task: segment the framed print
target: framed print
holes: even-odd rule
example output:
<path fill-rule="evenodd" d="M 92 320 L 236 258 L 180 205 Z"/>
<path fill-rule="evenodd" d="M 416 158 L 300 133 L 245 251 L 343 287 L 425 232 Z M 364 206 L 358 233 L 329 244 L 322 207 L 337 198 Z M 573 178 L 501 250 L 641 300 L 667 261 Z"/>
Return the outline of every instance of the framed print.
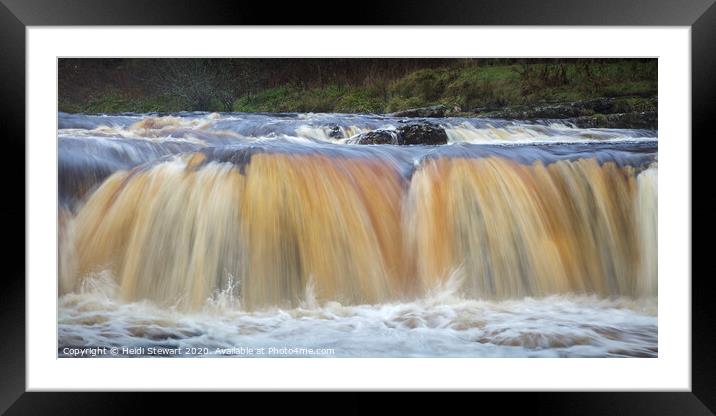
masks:
<path fill-rule="evenodd" d="M 248 26 L 261 23 L 289 23 L 290 9 L 267 20 L 265 6 L 208 8 L 185 4 L 166 14 L 167 4 L 135 5 L 145 12 L 129 16 L 127 2 L 95 4 L 5 1 L 2 10 L 2 81 L 9 154 L 8 174 L 9 199 L 5 212 L 11 226 L 25 213 L 25 263 L 17 243 L 7 249 L 13 267 L 3 294 L 3 412 L 103 411 L 109 399 L 120 413 L 137 406 L 133 398 L 108 391 L 427 391 L 436 390 L 532 392 L 529 409 L 555 413 L 711 414 L 714 407 L 714 337 L 708 275 L 692 266 L 692 254 L 708 246 L 692 245 L 693 183 L 704 177 L 706 130 L 714 99 L 712 42 L 716 10 L 710 2 L 642 4 L 638 1 L 598 8 L 589 2 L 457 5 L 453 8 L 412 5 L 409 12 L 381 4 L 375 18 L 358 26 Z M 21 168 L 15 161 L 24 159 L 25 185 L 11 179 Z M 711 222 L 704 212 L 695 224 L 705 234 Z"/>

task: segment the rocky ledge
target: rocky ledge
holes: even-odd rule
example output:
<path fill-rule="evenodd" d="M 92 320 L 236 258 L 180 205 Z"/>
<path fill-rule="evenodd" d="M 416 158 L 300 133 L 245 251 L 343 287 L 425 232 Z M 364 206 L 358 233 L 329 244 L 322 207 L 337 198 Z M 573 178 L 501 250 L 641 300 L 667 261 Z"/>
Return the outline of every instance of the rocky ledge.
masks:
<path fill-rule="evenodd" d="M 580 128 L 620 128 L 639 129 L 658 130 L 658 117 L 656 112 L 633 112 L 631 113 L 601 114 L 578 117 L 564 120 Z"/>
<path fill-rule="evenodd" d="M 445 117 L 448 111 L 447 107 L 443 105 L 436 105 L 434 106 L 424 107 L 405 110 L 392 113 L 388 114 L 389 116 L 398 117 L 411 117 L 432 118 L 436 118 Z"/>
<path fill-rule="evenodd" d="M 505 107 L 500 109 L 486 108 L 476 108 L 475 117 L 524 120 L 546 119 L 563 120 L 572 123 L 581 128 L 615 128 L 658 129 L 658 123 L 657 109 L 658 105 L 656 97 L 610 97 L 565 103 L 553 103 L 531 106 L 521 106 Z"/>
<path fill-rule="evenodd" d="M 543 103 L 530 105 L 512 106 L 498 106 L 480 107 L 465 111 L 458 108 L 450 109 L 442 105 L 411 109 L 389 114 L 390 116 L 403 117 L 433 118 L 438 117 L 469 117 L 514 120 L 561 120 L 572 123 L 581 128 L 620 128 L 651 129 L 656 130 L 658 126 L 658 102 L 656 97 L 624 96 L 626 97 L 606 97 L 572 102 L 552 103 Z"/>

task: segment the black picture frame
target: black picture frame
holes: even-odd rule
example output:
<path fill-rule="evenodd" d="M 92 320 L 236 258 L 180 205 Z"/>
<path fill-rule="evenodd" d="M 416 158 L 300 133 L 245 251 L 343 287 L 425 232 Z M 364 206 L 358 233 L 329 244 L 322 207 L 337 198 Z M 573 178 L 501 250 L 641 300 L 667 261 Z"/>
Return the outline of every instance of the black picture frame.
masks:
<path fill-rule="evenodd" d="M 119 393 L 25 393 L 25 221 L 25 182 L 19 180 L 20 172 L 25 172 L 25 26 L 64 25 L 243 25 L 268 24 L 457 25 L 609 25 L 690 26 L 692 45 L 692 199 L 701 198 L 701 205 L 692 204 L 692 223 L 706 242 L 713 234 L 713 185 L 708 185 L 710 154 L 706 145 L 714 141 L 711 121 L 715 113 L 716 93 L 716 7 L 713 0 L 600 0 L 488 0 L 467 2 L 425 1 L 419 3 L 363 1 L 357 6 L 361 13 L 342 13 L 335 4 L 254 2 L 250 4 L 226 1 L 116 0 L 0 0 L 0 128 L 5 158 L 1 164 L 4 201 L 0 207 L 5 233 L 5 269 L 0 294 L 0 413 L 15 414 L 125 414 L 143 409 L 147 395 Z M 716 406 L 716 310 L 714 306 L 712 277 L 708 267 L 698 268 L 712 249 L 710 243 L 692 244 L 692 387 L 690 392 L 574 393 L 493 393 L 467 399 L 465 403 L 480 401 L 479 408 L 487 410 L 496 404 L 501 411 L 523 409 L 532 413 L 633 415 L 642 414 L 714 414 Z M 371 405 L 358 398 L 349 398 L 350 409 L 363 413 L 373 411 Z M 169 399 L 161 398 L 164 414 L 174 407 L 184 407 L 189 399 Z M 286 402 L 292 407 L 305 409 L 316 404 L 312 398 L 294 399 Z M 423 399 L 411 399 L 412 405 L 425 409 L 436 402 L 422 395 Z M 395 405 L 405 412 L 411 403 Z M 391 405 L 384 405 L 383 411 L 391 411 Z M 239 403 L 234 396 L 228 402 Z"/>

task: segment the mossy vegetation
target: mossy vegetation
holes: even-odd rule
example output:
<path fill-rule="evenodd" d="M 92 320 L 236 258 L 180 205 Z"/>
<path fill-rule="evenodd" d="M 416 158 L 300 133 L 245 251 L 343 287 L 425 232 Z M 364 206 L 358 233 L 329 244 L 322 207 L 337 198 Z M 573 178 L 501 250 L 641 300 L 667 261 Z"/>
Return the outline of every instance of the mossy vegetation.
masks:
<path fill-rule="evenodd" d="M 321 75 L 321 69 L 328 75 L 337 73 L 324 69 L 330 65 L 317 62 L 304 78 L 297 70 L 264 66 L 271 71 L 289 71 L 290 75 L 276 80 L 277 75 L 246 65 L 237 70 L 235 63 L 230 71 L 215 63 L 211 66 L 220 70 L 191 69 L 198 76 L 214 80 L 189 94 L 182 91 L 193 78 L 161 89 L 151 77 L 130 75 L 153 67 L 135 63 L 124 66 L 124 78 L 140 80 L 128 88 L 110 80 L 79 85 L 61 79 L 59 111 L 93 113 L 139 112 L 171 112 L 187 110 L 254 112 L 328 112 L 351 113 L 388 113 L 417 107 L 441 104 L 458 114 L 517 106 L 579 101 L 600 97 L 625 97 L 618 103 L 625 111 L 652 111 L 651 102 L 639 97 L 655 97 L 657 93 L 657 61 L 644 59 L 572 59 L 556 60 L 464 59 L 442 60 L 421 68 L 419 64 L 400 64 L 403 71 L 388 71 L 390 64 L 381 64 L 380 69 L 361 72 L 362 59 L 356 59 L 349 63 L 356 67 L 345 77 Z M 210 96 L 194 98 L 203 91 L 212 91 Z M 181 67 L 168 72 L 181 74 Z"/>

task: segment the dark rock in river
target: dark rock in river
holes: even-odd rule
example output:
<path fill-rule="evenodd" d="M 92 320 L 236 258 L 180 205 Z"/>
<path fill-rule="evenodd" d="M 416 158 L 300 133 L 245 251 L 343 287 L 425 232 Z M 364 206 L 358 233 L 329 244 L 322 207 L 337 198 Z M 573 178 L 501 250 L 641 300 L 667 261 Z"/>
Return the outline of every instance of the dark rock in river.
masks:
<path fill-rule="evenodd" d="M 390 116 L 399 117 L 416 117 L 435 118 L 444 117 L 448 108 L 443 105 L 436 105 L 434 106 L 417 108 L 400 111 L 390 114 Z"/>
<path fill-rule="evenodd" d="M 427 124 L 415 124 L 411 125 L 401 126 L 398 130 L 398 144 L 405 145 L 414 145 L 418 144 L 427 145 L 435 145 L 446 144 L 448 140 L 447 134 L 443 128 Z"/>
<path fill-rule="evenodd" d="M 388 130 L 375 130 L 360 135 L 356 138 L 351 140 L 350 142 L 356 144 L 398 144 L 397 133 L 396 131 Z"/>
<path fill-rule="evenodd" d="M 331 127 L 330 128 L 328 135 L 329 137 L 337 139 L 343 138 L 343 134 L 339 126 L 335 125 Z"/>
<path fill-rule="evenodd" d="M 411 124 L 399 127 L 397 130 L 377 130 L 362 134 L 350 141 L 350 143 L 359 144 L 383 144 L 406 145 L 435 145 L 446 144 L 448 140 L 447 134 L 443 128 L 429 124 Z"/>

